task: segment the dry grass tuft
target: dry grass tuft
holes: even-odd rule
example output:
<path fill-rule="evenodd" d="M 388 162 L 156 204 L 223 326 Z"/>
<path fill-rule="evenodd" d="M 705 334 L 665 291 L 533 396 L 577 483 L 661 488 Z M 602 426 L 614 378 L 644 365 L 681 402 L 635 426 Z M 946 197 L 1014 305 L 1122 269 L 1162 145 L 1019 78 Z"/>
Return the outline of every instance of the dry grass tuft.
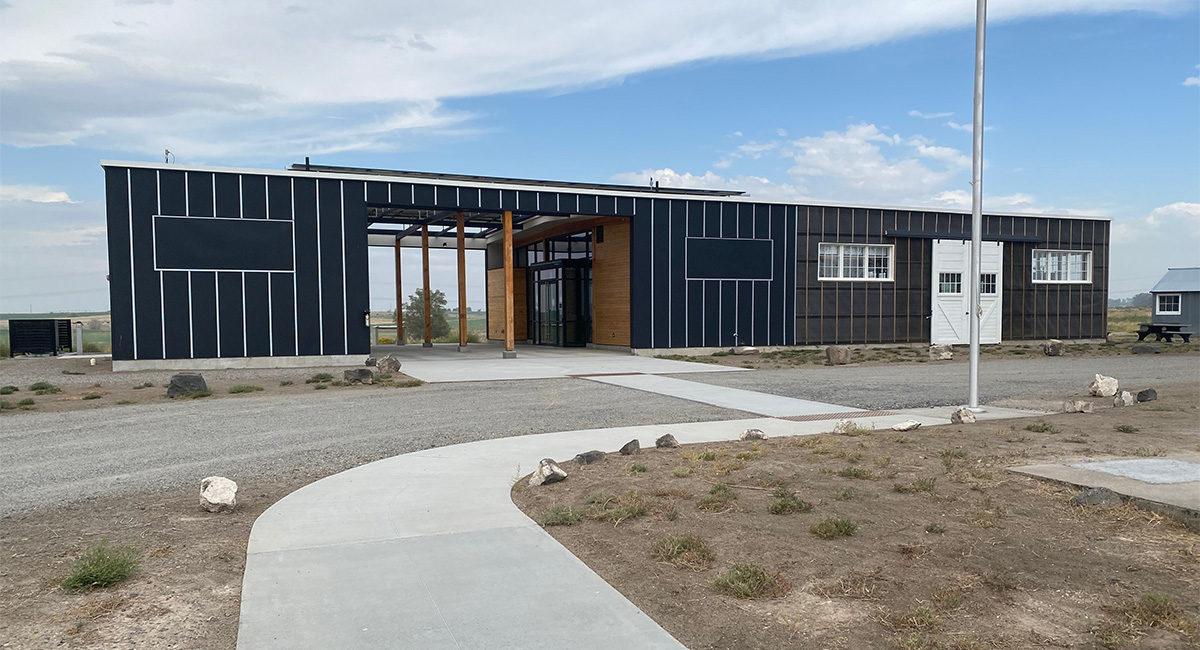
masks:
<path fill-rule="evenodd" d="M 679 568 L 695 571 L 707 570 L 715 558 L 713 551 L 699 536 L 689 533 L 668 536 L 657 541 L 652 550 L 652 555 L 656 560 L 669 563 Z"/>
<path fill-rule="evenodd" d="M 882 574 L 882 567 L 877 567 L 872 573 L 866 573 L 852 570 L 845 575 L 833 581 L 815 584 L 810 588 L 816 593 L 827 598 L 843 598 L 867 600 L 876 600 L 880 598 L 888 581 Z"/>

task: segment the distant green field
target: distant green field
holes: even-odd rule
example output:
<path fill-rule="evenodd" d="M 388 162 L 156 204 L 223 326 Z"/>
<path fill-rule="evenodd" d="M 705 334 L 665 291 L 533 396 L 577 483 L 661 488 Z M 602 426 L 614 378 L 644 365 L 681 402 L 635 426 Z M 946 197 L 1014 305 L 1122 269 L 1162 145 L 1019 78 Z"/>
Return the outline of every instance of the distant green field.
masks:
<path fill-rule="evenodd" d="M 1122 307 L 1122 308 L 1108 308 L 1108 329 L 1112 332 L 1138 332 L 1139 324 L 1151 321 L 1151 311 L 1149 307 Z"/>

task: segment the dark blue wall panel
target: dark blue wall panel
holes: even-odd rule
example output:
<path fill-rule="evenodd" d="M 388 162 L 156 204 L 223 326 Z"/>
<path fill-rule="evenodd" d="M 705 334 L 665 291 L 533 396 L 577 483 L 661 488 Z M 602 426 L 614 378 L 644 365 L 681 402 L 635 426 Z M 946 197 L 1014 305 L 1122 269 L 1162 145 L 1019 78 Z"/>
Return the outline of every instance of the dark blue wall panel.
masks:
<path fill-rule="evenodd" d="M 246 339 L 245 355 L 251 357 L 271 356 L 271 305 L 268 273 L 252 272 L 244 274 L 245 324 L 244 328 Z"/>
<path fill-rule="evenodd" d="M 195 358 L 212 358 L 218 356 L 216 277 L 215 272 L 190 272 L 191 295 L 192 350 Z"/>
<path fill-rule="evenodd" d="M 129 170 L 122 168 L 105 168 L 107 241 L 109 258 L 109 281 L 113 359 L 118 360 L 134 360 L 134 328 L 130 255 L 128 181 Z"/>
<path fill-rule="evenodd" d="M 245 303 L 243 299 L 242 273 L 228 272 L 217 272 L 217 309 L 219 356 L 226 357 L 238 357 L 245 356 L 245 328 L 244 315 Z"/>

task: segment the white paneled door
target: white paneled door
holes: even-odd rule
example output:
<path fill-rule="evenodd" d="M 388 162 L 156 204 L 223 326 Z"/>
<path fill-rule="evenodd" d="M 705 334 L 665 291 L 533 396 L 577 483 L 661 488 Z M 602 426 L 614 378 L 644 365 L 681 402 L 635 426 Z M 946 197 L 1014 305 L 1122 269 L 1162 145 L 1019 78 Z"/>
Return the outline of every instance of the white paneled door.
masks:
<path fill-rule="evenodd" d="M 935 344 L 969 344 L 969 267 L 971 242 L 967 240 L 933 240 L 933 293 L 931 323 L 931 342 Z M 1003 276 L 1002 270 L 1003 246 L 1002 242 L 982 242 L 981 255 L 981 306 L 983 314 L 981 319 L 980 342 L 984 344 L 1000 343 L 1001 338 L 1001 315 Z"/>

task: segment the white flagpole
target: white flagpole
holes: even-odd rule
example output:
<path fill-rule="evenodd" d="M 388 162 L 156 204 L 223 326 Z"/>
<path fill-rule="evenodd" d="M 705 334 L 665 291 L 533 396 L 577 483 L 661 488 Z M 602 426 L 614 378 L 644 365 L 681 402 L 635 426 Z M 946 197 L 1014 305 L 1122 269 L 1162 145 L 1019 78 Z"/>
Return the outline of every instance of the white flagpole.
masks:
<path fill-rule="evenodd" d="M 970 308 L 969 399 L 968 408 L 979 411 L 979 378 L 980 332 L 982 312 L 980 301 L 980 289 L 982 226 L 983 126 L 985 29 L 986 19 L 986 0 L 977 0 L 976 19 L 975 68 L 973 114 L 972 197 L 972 231 L 969 286 L 970 290 Z"/>

